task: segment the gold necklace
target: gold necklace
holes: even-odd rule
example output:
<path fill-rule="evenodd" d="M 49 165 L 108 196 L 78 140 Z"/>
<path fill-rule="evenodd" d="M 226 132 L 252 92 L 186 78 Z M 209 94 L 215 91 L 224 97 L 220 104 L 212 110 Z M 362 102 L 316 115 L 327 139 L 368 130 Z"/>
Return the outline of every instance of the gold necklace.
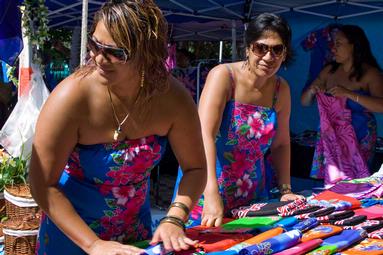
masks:
<path fill-rule="evenodd" d="M 120 122 L 115 109 L 112 98 L 110 90 L 109 85 L 107 85 L 107 88 L 111 106 L 115 120 L 117 125 L 117 129 L 114 130 L 114 134 L 113 137 L 114 141 L 117 141 L 119 136 L 122 132 L 122 126 L 130 116 L 130 112 L 128 112 L 121 122 Z M 134 107 L 137 102 L 140 92 L 144 85 L 144 79 L 145 75 L 144 71 L 142 71 L 141 76 L 141 80 L 139 90 L 136 97 L 132 108 Z"/>

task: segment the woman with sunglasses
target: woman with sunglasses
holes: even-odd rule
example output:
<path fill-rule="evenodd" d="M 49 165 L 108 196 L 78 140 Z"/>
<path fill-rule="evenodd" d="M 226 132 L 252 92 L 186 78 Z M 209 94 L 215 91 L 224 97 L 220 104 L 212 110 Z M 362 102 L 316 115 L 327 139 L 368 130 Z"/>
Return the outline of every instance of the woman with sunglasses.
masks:
<path fill-rule="evenodd" d="M 312 177 L 323 179 L 327 187 L 331 186 L 340 180 L 366 177 L 370 175 L 369 167 L 371 164 L 375 148 L 377 129 L 376 120 L 372 112 L 383 112 L 383 80 L 379 65 L 372 54 L 369 42 L 364 32 L 360 27 L 353 25 L 344 25 L 337 28 L 334 47 L 332 49 L 335 61 L 324 67 L 315 81 L 302 93 L 301 100 L 302 105 L 308 106 L 316 99 L 318 104 L 320 119 L 320 127 L 319 138 L 316 146 L 311 173 Z"/>
<path fill-rule="evenodd" d="M 234 63 L 218 65 L 209 72 L 199 105 L 199 112 L 208 167 L 208 181 L 203 195 L 191 213 L 192 223 L 213 226 L 221 225 L 223 217 L 231 216 L 231 210 L 243 206 L 247 206 L 255 202 L 267 200 L 272 187 L 274 172 L 269 161 L 266 157 L 266 152 L 271 151 L 272 164 L 278 178 L 275 186 L 279 186 L 281 194 L 281 200 L 292 200 L 299 197 L 291 192 L 290 179 L 290 138 L 289 134 L 290 94 L 287 82 L 276 75 L 282 63 L 290 59 L 291 32 L 287 23 L 277 15 L 265 13 L 258 16 L 249 23 L 246 33 L 246 60 Z"/>
<path fill-rule="evenodd" d="M 152 238 L 151 244 L 162 242 L 165 249 L 179 251 L 195 244 L 184 234 L 184 223 L 188 218 L 189 210 L 201 194 L 206 183 L 206 163 L 197 109 L 188 92 L 166 71 L 165 62 L 167 55 L 166 42 L 167 26 L 161 11 L 152 0 L 108 1 L 96 14 L 88 41 L 90 62 L 59 84 L 50 96 L 42 110 L 37 124 L 30 169 L 30 179 L 33 196 L 44 212 L 41 224 L 36 254 L 90 254 L 95 255 L 138 254 L 144 251 L 129 245 L 135 242 Z M 170 143 L 185 173 L 178 195 L 152 236 L 151 224 L 148 183 L 151 170 L 160 161 L 167 139 Z"/>

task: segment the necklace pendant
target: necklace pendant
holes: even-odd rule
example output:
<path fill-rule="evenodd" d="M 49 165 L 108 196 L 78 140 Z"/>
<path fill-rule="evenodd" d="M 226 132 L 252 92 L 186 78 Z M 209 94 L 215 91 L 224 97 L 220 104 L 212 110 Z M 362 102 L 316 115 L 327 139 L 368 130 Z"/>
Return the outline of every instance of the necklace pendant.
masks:
<path fill-rule="evenodd" d="M 117 142 L 118 138 L 120 132 L 117 130 L 115 130 L 114 133 L 113 138 L 115 142 L 116 140 Z"/>

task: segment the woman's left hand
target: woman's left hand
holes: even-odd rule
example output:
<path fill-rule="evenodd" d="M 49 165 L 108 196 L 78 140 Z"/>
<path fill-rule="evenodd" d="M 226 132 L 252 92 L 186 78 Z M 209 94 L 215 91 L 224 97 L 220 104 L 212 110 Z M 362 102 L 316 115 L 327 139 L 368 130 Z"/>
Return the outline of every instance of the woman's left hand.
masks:
<path fill-rule="evenodd" d="M 280 199 L 282 201 L 289 201 L 299 199 L 301 199 L 306 198 L 304 196 L 295 194 L 293 193 L 287 193 L 283 195 L 282 195 Z"/>
<path fill-rule="evenodd" d="M 349 96 L 351 91 L 341 86 L 337 86 L 339 85 L 335 86 L 327 90 L 327 92 L 336 97 L 347 97 Z"/>
<path fill-rule="evenodd" d="M 178 251 L 185 250 L 189 249 L 189 246 L 194 246 L 197 242 L 198 241 L 194 241 L 187 237 L 186 236 L 184 231 L 178 226 L 171 223 L 161 223 L 157 228 L 150 243 L 152 245 L 157 244 L 157 243 L 162 241 L 165 249 L 167 251 Z"/>

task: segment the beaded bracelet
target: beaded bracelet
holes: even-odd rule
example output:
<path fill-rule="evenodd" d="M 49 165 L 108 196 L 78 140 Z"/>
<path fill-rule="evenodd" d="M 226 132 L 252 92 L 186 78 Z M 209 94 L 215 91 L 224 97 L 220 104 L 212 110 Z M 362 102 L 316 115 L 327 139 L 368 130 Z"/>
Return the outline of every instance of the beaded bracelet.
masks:
<path fill-rule="evenodd" d="M 180 202 L 174 202 L 169 206 L 168 210 L 169 210 L 173 207 L 176 207 L 181 209 L 185 212 L 186 216 L 187 219 L 190 212 L 190 210 L 184 203 Z"/>
<path fill-rule="evenodd" d="M 180 218 L 172 216 L 166 216 L 162 218 L 161 219 L 159 224 L 166 223 L 170 223 L 177 226 L 182 228 L 185 232 L 185 225 L 184 223 Z"/>

